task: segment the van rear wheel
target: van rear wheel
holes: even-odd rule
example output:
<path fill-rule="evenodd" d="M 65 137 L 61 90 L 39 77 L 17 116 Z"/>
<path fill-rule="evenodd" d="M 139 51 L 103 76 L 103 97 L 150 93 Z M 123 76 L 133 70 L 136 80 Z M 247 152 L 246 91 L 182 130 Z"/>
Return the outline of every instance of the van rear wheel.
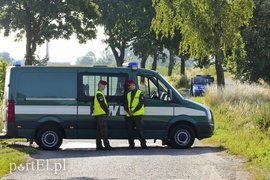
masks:
<path fill-rule="evenodd" d="M 177 125 L 179 126 L 175 126 L 171 131 L 170 136 L 170 141 L 171 145 L 175 148 L 181 149 L 185 149 L 189 148 L 193 145 L 195 138 L 195 134 L 193 130 L 189 126 L 185 125 Z"/>
<path fill-rule="evenodd" d="M 61 146 L 63 139 L 63 137 L 61 131 L 57 128 L 49 126 L 42 128 L 38 133 L 36 138 L 35 139 L 37 143 L 40 147 L 41 148 L 45 150 L 56 150 Z"/>

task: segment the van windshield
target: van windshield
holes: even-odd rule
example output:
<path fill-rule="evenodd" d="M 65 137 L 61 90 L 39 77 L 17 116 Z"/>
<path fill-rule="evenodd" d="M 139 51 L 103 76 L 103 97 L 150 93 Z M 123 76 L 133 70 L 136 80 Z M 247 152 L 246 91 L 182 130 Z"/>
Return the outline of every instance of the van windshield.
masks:
<path fill-rule="evenodd" d="M 194 84 L 200 84 L 204 85 L 207 84 L 207 79 L 202 77 L 194 77 Z"/>
<path fill-rule="evenodd" d="M 139 89 L 143 91 L 144 95 L 147 99 L 147 97 L 154 99 L 157 99 L 165 101 L 171 101 L 168 94 L 169 90 L 170 89 L 174 89 L 174 92 L 178 92 L 173 88 L 175 87 L 170 86 L 170 84 L 161 76 L 155 77 L 157 76 L 140 74 L 137 77 L 139 85 Z M 179 95 L 182 97 L 180 94 Z"/>

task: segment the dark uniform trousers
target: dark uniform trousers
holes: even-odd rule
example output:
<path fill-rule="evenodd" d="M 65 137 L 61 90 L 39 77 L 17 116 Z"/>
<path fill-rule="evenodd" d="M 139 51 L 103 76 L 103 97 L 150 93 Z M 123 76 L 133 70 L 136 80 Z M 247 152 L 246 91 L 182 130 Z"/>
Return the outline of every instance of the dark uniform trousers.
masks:
<path fill-rule="evenodd" d="M 109 147 L 110 145 L 108 139 L 107 122 L 107 120 L 106 115 L 97 115 L 99 116 L 95 116 L 95 117 L 97 121 L 97 125 L 96 140 L 96 147 L 98 147 L 98 148 L 102 147 L 102 143 L 101 139 L 103 139 L 103 142 L 105 147 Z"/>
<path fill-rule="evenodd" d="M 141 146 L 145 146 L 146 145 L 146 141 L 143 133 L 144 123 L 142 119 L 142 115 L 138 115 L 140 116 L 135 116 L 127 117 L 128 131 L 129 138 L 128 136 L 129 145 L 134 147 L 135 146 L 134 139 L 135 131 L 137 131 L 139 140 L 140 140 Z"/>

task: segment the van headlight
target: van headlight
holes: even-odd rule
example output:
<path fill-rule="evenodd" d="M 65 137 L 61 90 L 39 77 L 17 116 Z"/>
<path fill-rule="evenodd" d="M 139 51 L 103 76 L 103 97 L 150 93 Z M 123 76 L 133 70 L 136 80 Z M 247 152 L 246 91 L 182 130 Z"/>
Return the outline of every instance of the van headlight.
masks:
<path fill-rule="evenodd" d="M 213 119 L 212 114 L 210 109 L 207 109 L 207 114 L 208 122 L 213 122 Z"/>

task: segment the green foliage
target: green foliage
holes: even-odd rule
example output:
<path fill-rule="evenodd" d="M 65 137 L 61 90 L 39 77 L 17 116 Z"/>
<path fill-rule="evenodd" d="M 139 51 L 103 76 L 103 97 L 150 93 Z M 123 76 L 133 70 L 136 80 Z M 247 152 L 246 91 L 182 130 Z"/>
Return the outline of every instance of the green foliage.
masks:
<path fill-rule="evenodd" d="M 68 39 L 74 32 L 76 35 L 80 42 L 85 42 L 89 39 L 95 38 L 96 36 L 95 20 L 99 17 L 98 8 L 91 0 L 69 1 L 43 1 L 21 0 L 0 0 L 0 29 L 4 29 L 4 35 L 8 37 L 11 32 L 16 32 L 16 41 L 20 40 L 24 37 L 26 37 L 26 54 L 25 56 L 26 60 L 25 65 L 32 65 L 35 60 L 35 53 L 37 45 L 43 44 L 46 40 L 62 38 Z"/>
<path fill-rule="evenodd" d="M 201 103 L 201 104 L 205 104 L 205 97 L 203 96 L 195 96 L 197 97 L 193 96 L 189 98 L 191 99 L 189 100 L 191 100 Z"/>
<path fill-rule="evenodd" d="M 156 16 L 152 22 L 152 27 L 157 34 L 161 34 L 166 37 L 170 36 L 174 37 L 175 29 L 180 29 L 182 40 L 180 43 L 181 54 L 190 54 L 193 59 L 193 57 L 201 59 L 207 58 L 211 55 L 215 56 L 216 69 L 217 75 L 217 85 L 224 85 L 224 76 L 222 66 L 222 51 L 225 55 L 228 49 L 240 48 L 235 46 L 235 43 L 242 39 L 239 28 L 248 24 L 249 19 L 252 17 L 252 11 L 254 7 L 253 0 L 248 0 L 239 2 L 237 1 L 229 1 L 225 0 L 215 1 L 187 0 L 174 0 L 170 1 L 164 0 L 153 0 L 153 5 L 156 11 Z"/>
<path fill-rule="evenodd" d="M 76 64 L 85 65 L 90 65 L 95 63 L 96 61 L 96 57 L 94 53 L 90 51 L 91 52 L 86 53 L 86 55 L 82 57 L 77 58 Z"/>
<path fill-rule="evenodd" d="M 189 83 L 190 85 L 190 82 L 188 78 L 186 77 L 188 76 L 181 76 L 176 87 L 178 88 L 183 87 L 188 88 L 190 87 Z"/>
<path fill-rule="evenodd" d="M 205 141 L 212 144 L 216 144 L 225 147 L 228 152 L 234 154 L 243 156 L 247 158 L 246 168 L 254 173 L 257 179 L 269 179 L 270 177 L 270 123 L 270 115 L 269 111 L 270 105 L 270 94 L 269 90 L 263 87 L 255 85 L 239 84 L 235 86 L 231 86 L 221 90 L 217 90 L 216 86 L 210 86 L 207 90 L 205 97 L 205 102 L 213 111 L 215 122 L 215 133 L 213 137 Z"/>
<path fill-rule="evenodd" d="M 100 24 L 104 25 L 105 33 L 108 37 L 106 41 L 111 48 L 115 57 L 117 66 L 122 66 L 124 59 L 125 50 L 130 45 L 128 44 L 135 36 L 134 32 L 136 31 L 136 18 L 143 18 L 137 15 L 144 10 L 141 7 L 141 3 L 139 3 L 135 0 L 130 1 L 120 0 L 96 0 L 95 3 L 97 3 L 102 16 L 99 20 Z"/>
<path fill-rule="evenodd" d="M 5 77 L 6 72 L 6 68 L 8 65 L 4 60 L 0 59 L 0 102 L 2 102 L 4 89 Z"/>
<path fill-rule="evenodd" d="M 9 63 L 13 63 L 12 62 L 13 59 L 11 58 L 9 53 L 5 52 L 0 52 L 0 60 L 2 58 L 5 62 Z"/>
<path fill-rule="evenodd" d="M 2 116 L 2 111 L 0 111 L 0 132 L 2 130 L 4 126 Z M 2 99 L 0 99 L 0 105 L 2 105 Z M 0 144 L 0 146 L 1 146 L 1 145 Z"/>
<path fill-rule="evenodd" d="M 202 69 L 202 74 L 208 75 L 207 74 L 214 76 L 216 75 L 216 71 L 214 65 L 212 65 L 208 67 Z"/>
<path fill-rule="evenodd" d="M 29 147 L 17 145 L 14 143 L 9 142 L 2 140 L 0 140 L 0 155 L 1 153 L 0 160 L 0 177 L 1 177 L 7 173 L 10 172 L 10 164 L 11 164 L 15 163 L 18 167 L 21 164 L 25 163 L 27 160 L 28 154 L 34 154 L 38 151 L 36 149 Z"/>
<path fill-rule="evenodd" d="M 243 80 L 241 81 L 246 81 L 259 83 L 261 79 L 270 84 L 270 70 L 269 72 L 270 65 L 269 58 L 270 50 L 269 46 L 270 42 L 270 28 L 269 24 L 270 14 L 270 0 L 254 0 L 256 7 L 253 12 L 253 17 L 250 22 L 248 26 L 242 29 L 242 35 L 245 43 L 246 57 L 245 59 L 239 58 L 234 59 L 232 66 L 232 69 L 237 78 Z"/>

